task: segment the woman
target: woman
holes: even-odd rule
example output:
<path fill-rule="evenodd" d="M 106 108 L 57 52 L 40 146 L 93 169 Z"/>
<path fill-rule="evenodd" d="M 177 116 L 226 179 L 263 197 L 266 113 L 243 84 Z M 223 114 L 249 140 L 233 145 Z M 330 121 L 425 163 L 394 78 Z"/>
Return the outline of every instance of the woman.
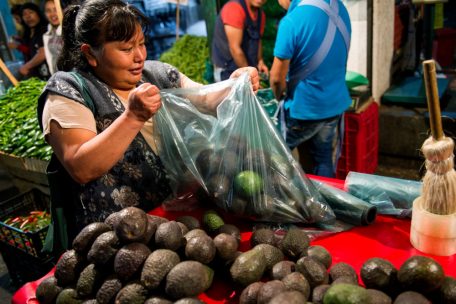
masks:
<path fill-rule="evenodd" d="M 163 201 L 171 192 L 162 163 L 154 150 L 151 118 L 161 107 L 160 89 L 169 88 L 201 86 L 179 72 L 173 66 L 155 61 L 146 61 L 144 30 L 147 20 L 135 7 L 118 0 L 87 0 L 80 6 L 70 6 L 65 11 L 63 25 L 64 48 L 58 62 L 59 71 L 51 77 L 40 98 L 38 112 L 46 140 L 52 146 L 54 153 L 48 169 L 52 202 L 65 204 L 66 219 L 72 221 L 68 223 L 70 241 L 87 223 L 103 220 L 112 213 L 128 206 L 137 206 L 147 211 Z M 233 73 L 233 77 L 240 75 L 243 70 L 249 70 L 255 92 L 259 87 L 257 71 L 253 68 L 244 68 Z M 216 101 L 202 106 L 216 107 Z"/>
<path fill-rule="evenodd" d="M 46 60 L 51 75 L 57 71 L 57 59 L 63 46 L 63 40 L 61 36 L 62 29 L 61 28 L 60 21 L 57 14 L 57 10 L 55 5 L 54 0 L 46 0 L 44 5 L 44 9 L 45 15 L 49 23 L 47 32 L 43 35 L 43 39 L 44 49 Z"/>
<path fill-rule="evenodd" d="M 38 6 L 33 3 L 24 3 L 21 8 L 21 14 L 25 29 L 24 30 L 24 38 L 23 36 L 24 43 L 30 51 L 30 55 L 25 58 L 25 64 L 20 67 L 19 71 L 22 76 L 27 77 L 38 77 L 45 80 L 49 77 L 49 72 L 45 56 L 43 44 L 43 35 L 46 30 L 47 23 Z"/>

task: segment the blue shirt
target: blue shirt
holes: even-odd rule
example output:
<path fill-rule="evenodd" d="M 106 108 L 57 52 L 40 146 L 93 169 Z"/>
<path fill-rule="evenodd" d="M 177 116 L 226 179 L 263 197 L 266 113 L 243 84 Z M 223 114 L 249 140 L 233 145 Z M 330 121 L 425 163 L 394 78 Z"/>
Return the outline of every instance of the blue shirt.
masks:
<path fill-rule="evenodd" d="M 290 110 L 290 116 L 295 119 L 310 120 L 315 120 L 327 118 L 342 114 L 351 105 L 351 99 L 345 82 L 346 66 L 348 54 L 342 35 L 337 31 L 330 51 L 320 66 L 304 80 L 300 80 L 292 92 L 287 92 L 287 97 L 285 101 L 285 108 Z M 274 50 L 274 56 L 283 59 L 290 59 L 288 78 L 295 74 L 305 66 L 321 44 L 326 33 L 329 18 L 325 12 L 315 6 L 297 6 L 300 0 L 293 0 L 288 12 L 280 22 Z M 339 14 L 346 25 L 351 35 L 351 29 L 349 15 L 344 5 L 339 0 Z"/>

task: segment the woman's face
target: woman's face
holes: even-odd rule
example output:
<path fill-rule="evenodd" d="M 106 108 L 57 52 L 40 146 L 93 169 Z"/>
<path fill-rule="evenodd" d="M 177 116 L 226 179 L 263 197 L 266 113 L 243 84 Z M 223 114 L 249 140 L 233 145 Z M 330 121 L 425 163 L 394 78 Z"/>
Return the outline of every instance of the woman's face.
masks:
<path fill-rule="evenodd" d="M 60 23 L 60 22 L 58 18 L 56 7 L 54 1 L 47 1 L 45 5 L 45 15 L 47 19 L 52 26 L 57 27 Z"/>
<path fill-rule="evenodd" d="M 37 26 L 39 24 L 40 20 L 40 18 L 38 14 L 34 10 L 28 9 L 24 9 L 22 12 L 22 18 L 24 22 L 29 28 L 33 28 Z"/>
<path fill-rule="evenodd" d="M 145 40 L 143 32 L 140 26 L 138 24 L 135 35 L 128 41 L 120 41 L 106 42 L 103 46 L 101 50 L 94 52 L 94 60 L 89 59 L 89 63 L 93 68 L 97 76 L 114 89 L 123 90 L 129 90 L 135 88 L 138 82 L 141 80 L 143 67 L 147 54 L 145 44 Z"/>

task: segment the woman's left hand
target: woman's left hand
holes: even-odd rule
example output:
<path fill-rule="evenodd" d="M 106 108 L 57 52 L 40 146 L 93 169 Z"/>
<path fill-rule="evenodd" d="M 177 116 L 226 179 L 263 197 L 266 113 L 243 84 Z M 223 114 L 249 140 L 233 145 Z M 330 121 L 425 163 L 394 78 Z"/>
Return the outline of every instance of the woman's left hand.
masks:
<path fill-rule="evenodd" d="M 256 68 L 252 67 L 241 67 L 243 68 L 239 68 L 233 72 L 230 76 L 230 78 L 235 78 L 239 77 L 242 73 L 247 72 L 249 73 L 250 78 L 253 90 L 256 93 L 260 87 L 260 85 L 259 80 L 260 80 L 258 71 Z"/>

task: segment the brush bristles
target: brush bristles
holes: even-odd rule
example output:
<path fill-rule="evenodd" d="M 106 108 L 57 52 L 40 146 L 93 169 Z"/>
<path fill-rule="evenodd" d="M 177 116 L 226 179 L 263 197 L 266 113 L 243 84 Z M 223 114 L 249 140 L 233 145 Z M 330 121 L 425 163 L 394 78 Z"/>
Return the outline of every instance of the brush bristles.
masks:
<path fill-rule="evenodd" d="M 426 167 L 427 171 L 423 179 L 422 198 L 423 198 L 422 205 L 423 209 L 434 214 L 445 215 L 456 213 L 456 172 L 454 169 L 454 154 L 453 156 L 454 143 L 451 138 L 445 137 L 440 140 L 436 140 L 430 136 L 423 144 L 422 151 L 426 159 Z"/>

